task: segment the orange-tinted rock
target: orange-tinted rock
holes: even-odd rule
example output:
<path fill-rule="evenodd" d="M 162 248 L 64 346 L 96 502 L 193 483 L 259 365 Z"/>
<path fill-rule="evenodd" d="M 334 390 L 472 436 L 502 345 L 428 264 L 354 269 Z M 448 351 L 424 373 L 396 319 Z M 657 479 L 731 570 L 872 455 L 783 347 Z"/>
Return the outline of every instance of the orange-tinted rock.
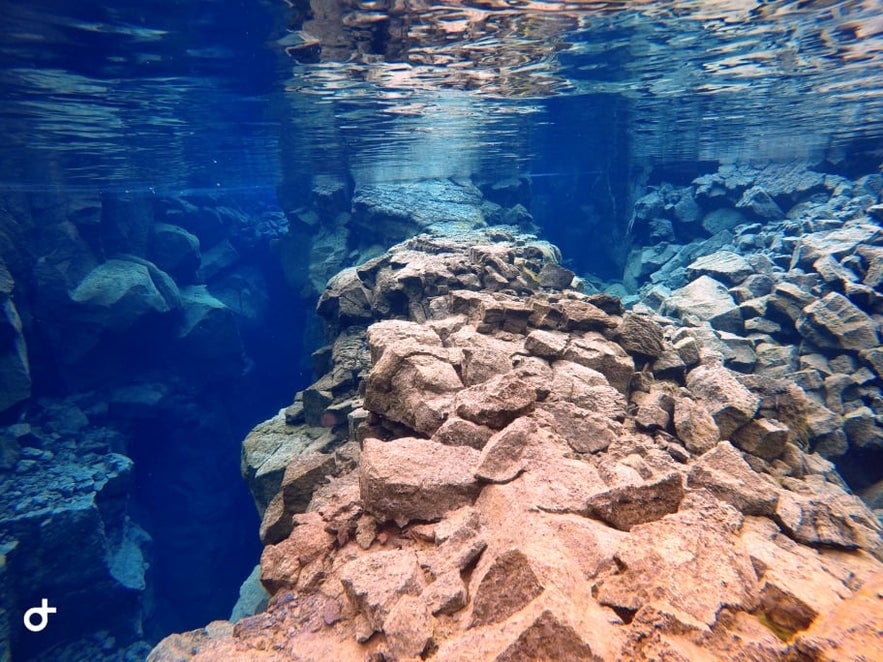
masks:
<path fill-rule="evenodd" d="M 474 476 L 480 452 L 465 446 L 447 446 L 423 439 L 403 438 L 387 442 L 369 438 L 365 442 L 361 457 L 360 478 L 361 495 L 366 509 L 383 519 L 391 519 L 403 524 L 411 520 L 431 521 L 440 518 L 447 512 L 471 503 L 481 489 Z"/>
<path fill-rule="evenodd" d="M 345 589 L 347 597 L 351 603 L 375 631 L 381 631 L 387 617 L 399 599 L 406 595 L 417 596 L 424 590 L 425 582 L 414 552 L 401 550 L 379 551 L 361 556 L 345 564 L 340 570 L 340 579 Z"/>
<path fill-rule="evenodd" d="M 502 621 L 523 608 L 532 600 L 543 592 L 543 588 L 532 567 L 530 559 L 520 549 L 511 549 L 497 557 L 494 561 L 478 578 L 473 598 L 473 607 L 470 620 L 470 627 L 479 626 Z"/>

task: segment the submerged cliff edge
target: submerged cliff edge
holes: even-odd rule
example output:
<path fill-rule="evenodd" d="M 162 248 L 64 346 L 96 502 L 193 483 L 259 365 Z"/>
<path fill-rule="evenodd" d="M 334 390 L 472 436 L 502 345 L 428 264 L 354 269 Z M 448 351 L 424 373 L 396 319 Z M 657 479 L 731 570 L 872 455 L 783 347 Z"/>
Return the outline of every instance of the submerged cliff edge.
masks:
<path fill-rule="evenodd" d="M 511 226 L 481 227 L 462 221 L 424 225 L 423 233 L 331 278 L 318 303 L 331 343 L 313 355 L 318 380 L 275 417 L 257 426 L 243 444 L 242 469 L 262 516 L 260 581 L 270 598 L 264 610 L 233 623 L 222 621 L 162 640 L 147 659 L 151 660 L 646 660 L 872 660 L 883 628 L 883 546 L 880 521 L 845 485 L 831 462 L 810 451 L 825 433 L 817 424 L 820 406 L 786 376 L 743 375 L 724 366 L 720 329 L 696 320 L 691 327 L 640 306 L 627 312 L 613 295 L 580 293 L 580 280 L 561 265 L 559 249 Z"/>

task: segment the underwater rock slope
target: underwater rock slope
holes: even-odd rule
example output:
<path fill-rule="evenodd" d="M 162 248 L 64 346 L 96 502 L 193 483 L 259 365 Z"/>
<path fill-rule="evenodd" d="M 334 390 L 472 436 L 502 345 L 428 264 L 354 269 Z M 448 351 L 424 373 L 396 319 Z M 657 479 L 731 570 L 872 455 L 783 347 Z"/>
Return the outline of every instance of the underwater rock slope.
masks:
<path fill-rule="evenodd" d="M 761 393 L 708 349 L 705 329 L 680 327 L 662 316 L 625 312 L 616 297 L 578 293 L 554 246 L 499 228 L 420 235 L 333 279 L 319 301 L 334 342 L 314 356 L 321 378 L 276 417 L 257 427 L 243 445 L 243 468 L 262 516 L 261 582 L 271 596 L 267 610 L 233 624 L 218 621 L 199 631 L 168 637 L 152 653 L 149 660 L 404 660 L 695 659 L 770 660 L 871 659 L 879 648 L 883 560 L 880 523 L 860 499 L 848 493 L 830 461 L 802 450 L 793 431 L 807 424 L 800 406 L 788 408 L 789 420 L 776 419 Z"/>
<path fill-rule="evenodd" d="M 836 462 L 841 475 L 875 508 L 881 507 L 883 452 L 883 353 L 880 346 L 880 321 L 883 314 L 883 204 L 883 177 L 879 172 L 851 180 L 839 175 L 819 173 L 802 164 L 776 164 L 763 167 L 722 165 L 717 172 L 699 177 L 690 186 L 676 187 L 665 183 L 652 187 L 635 204 L 633 223 L 634 244 L 623 279 L 639 292 L 641 303 L 692 326 L 711 325 L 716 337 L 708 337 L 727 367 L 752 376 L 754 386 L 765 393 L 768 406 L 774 406 L 778 394 L 763 385 L 767 377 L 789 378 L 792 392 L 803 391 L 806 408 L 814 409 L 806 428 L 792 427 L 792 432 L 807 447 Z"/>

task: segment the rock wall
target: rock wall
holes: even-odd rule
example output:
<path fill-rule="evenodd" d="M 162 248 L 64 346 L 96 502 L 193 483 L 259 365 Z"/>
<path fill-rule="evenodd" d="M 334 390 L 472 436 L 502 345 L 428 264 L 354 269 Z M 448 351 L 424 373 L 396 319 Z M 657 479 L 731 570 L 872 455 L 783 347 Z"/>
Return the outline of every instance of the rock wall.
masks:
<path fill-rule="evenodd" d="M 0 547 L 5 565 L 0 586 L 0 641 L 15 659 L 104 659 L 131 649 L 134 658 L 143 657 L 148 644 L 184 622 L 198 623 L 230 609 L 241 577 L 246 575 L 257 546 L 244 532 L 256 526 L 246 491 L 237 481 L 236 455 L 241 435 L 265 412 L 260 401 L 282 382 L 289 388 L 297 368 L 268 370 L 265 324 L 282 334 L 297 320 L 297 301 L 270 309 L 269 300 L 284 283 L 268 246 L 287 230 L 287 221 L 279 209 L 244 206 L 213 196 L 174 198 L 151 195 L 30 195 L 6 195 L 0 202 Z M 50 628 L 36 637 L 23 630 L 21 614 L 44 597 L 60 609 Z M 193 537 L 218 540 L 219 551 L 196 572 L 187 567 Z M 300 347 L 295 342 L 275 353 L 273 359 L 294 357 Z M 178 596 L 183 584 L 197 601 L 181 601 Z"/>
<path fill-rule="evenodd" d="M 431 223 L 425 233 L 333 278 L 318 303 L 333 342 L 313 355 L 319 379 L 272 419 L 256 427 L 243 444 L 242 468 L 262 517 L 261 581 L 270 598 L 265 612 L 165 639 L 148 660 L 287 659 L 597 659 L 864 659 L 878 648 L 883 549 L 879 519 L 843 483 L 830 461 L 809 450 L 819 437 L 811 422 L 817 410 L 787 376 L 748 377 L 727 367 L 719 333 L 707 325 L 686 326 L 646 310 L 626 311 L 615 296 L 580 294 L 575 275 L 561 266 L 557 249 L 513 228 L 482 228 Z"/>

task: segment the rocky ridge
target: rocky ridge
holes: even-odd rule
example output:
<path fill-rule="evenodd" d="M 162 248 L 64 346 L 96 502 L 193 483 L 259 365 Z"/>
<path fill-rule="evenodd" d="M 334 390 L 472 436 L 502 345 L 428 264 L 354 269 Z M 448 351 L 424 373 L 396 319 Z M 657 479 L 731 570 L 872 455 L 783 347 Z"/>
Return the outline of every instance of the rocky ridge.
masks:
<path fill-rule="evenodd" d="M 880 522 L 846 487 L 830 462 L 808 449 L 817 442 L 813 406 L 793 383 L 773 375 L 751 378 L 725 367 L 718 333 L 705 326 L 687 327 L 657 315 L 623 310 L 619 300 L 606 294 L 582 295 L 553 247 L 504 228 L 420 235 L 333 279 L 318 303 L 334 342 L 313 355 L 319 379 L 274 418 L 255 428 L 243 445 L 243 469 L 263 518 L 260 580 L 270 596 L 267 610 L 235 623 L 216 622 L 201 630 L 167 638 L 152 653 L 149 660 L 324 659 L 674 659 L 862 659 L 878 646 L 883 568 Z"/>

